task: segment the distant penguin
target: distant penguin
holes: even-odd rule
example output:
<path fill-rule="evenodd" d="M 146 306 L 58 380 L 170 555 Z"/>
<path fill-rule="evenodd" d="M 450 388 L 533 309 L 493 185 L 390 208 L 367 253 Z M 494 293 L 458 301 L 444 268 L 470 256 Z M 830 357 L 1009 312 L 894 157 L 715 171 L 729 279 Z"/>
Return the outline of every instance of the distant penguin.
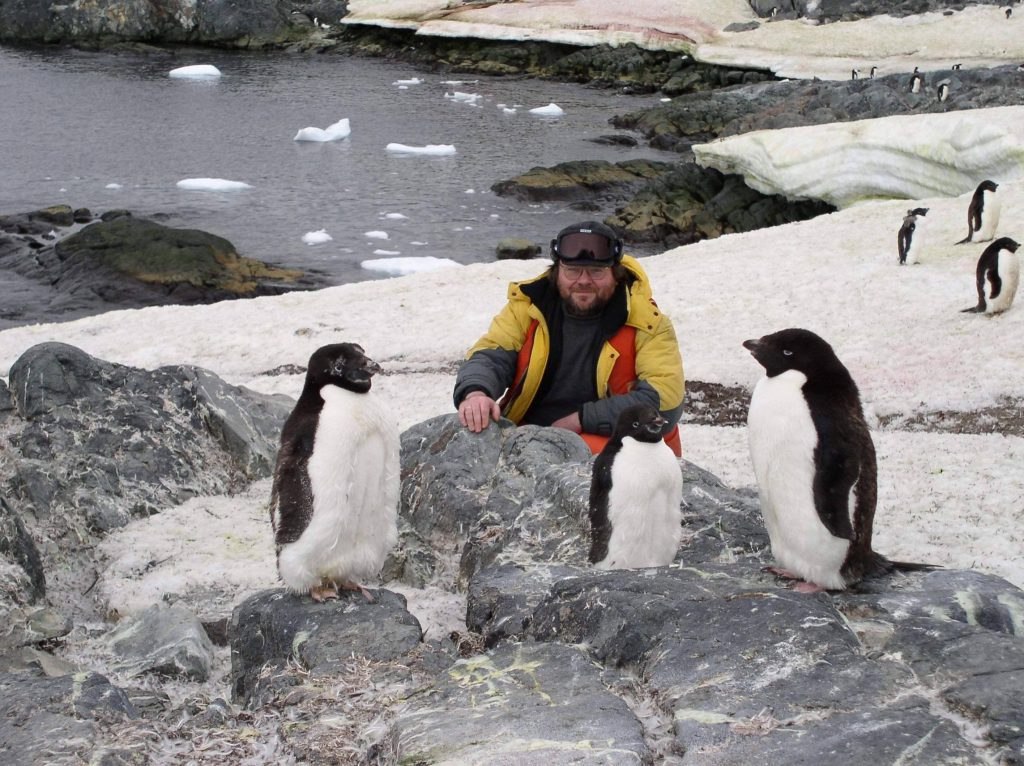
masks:
<path fill-rule="evenodd" d="M 985 180 L 978 185 L 972 197 L 968 210 L 968 222 L 969 228 L 968 235 L 956 244 L 971 242 L 975 234 L 979 235 L 978 241 L 987 241 L 993 239 L 999 219 L 1001 200 L 996 193 L 999 185 L 990 180 Z"/>
<path fill-rule="evenodd" d="M 320 347 L 310 358 L 303 389 L 295 407 L 283 427 L 273 480 L 270 511 L 280 577 L 291 592 L 310 595 L 317 602 L 339 597 L 339 589 L 358 590 L 371 602 L 373 598 L 360 582 L 377 575 L 397 539 L 397 513 L 399 493 L 399 433 L 391 413 L 370 394 L 372 375 L 382 369 L 355 343 L 339 343 Z"/>
<path fill-rule="evenodd" d="M 851 79 L 856 81 L 859 77 L 860 73 L 858 69 L 855 68 L 851 70 Z"/>
<path fill-rule="evenodd" d="M 944 81 L 939 84 L 937 90 L 937 98 L 939 102 L 943 102 L 947 100 L 949 93 L 949 83 Z"/>
<path fill-rule="evenodd" d="M 1002 237 L 991 243 L 980 256 L 976 271 L 976 283 L 978 302 L 976 306 L 962 310 L 966 313 L 976 313 L 997 314 L 1008 310 L 1012 305 L 1018 285 L 1020 268 L 1019 259 L 1016 252 L 1020 244 L 1008 237 Z M 986 283 L 989 288 L 986 296 Z"/>
<path fill-rule="evenodd" d="M 654 407 L 647 405 L 633 405 L 619 415 L 612 437 L 594 460 L 589 502 L 591 530 L 590 562 L 600 569 L 616 569 L 663 566 L 673 562 L 681 537 L 682 470 L 675 455 L 662 439 L 662 432 L 666 422 Z"/>
<path fill-rule="evenodd" d="M 920 256 L 923 250 L 924 244 L 923 228 L 920 219 L 927 215 L 928 208 L 917 208 L 907 211 L 898 233 L 899 264 L 920 264 Z"/>
<path fill-rule="evenodd" d="M 962 64 L 958 63 L 954 64 L 951 68 L 953 71 L 960 71 L 962 67 Z"/>
<path fill-rule="evenodd" d="M 877 66 L 872 66 L 869 75 L 870 79 L 874 79 L 876 75 L 877 70 Z"/>
<path fill-rule="evenodd" d="M 1010 19 L 1012 14 L 1012 8 L 1008 6 L 1005 10 L 1005 15 L 1006 19 Z"/>
<path fill-rule="evenodd" d="M 767 372 L 755 386 L 748 412 L 748 437 L 761 506 L 773 556 L 781 567 L 767 570 L 784 578 L 804 580 L 795 589 L 804 592 L 845 589 L 864 578 L 898 570 L 931 569 L 929 565 L 890 561 L 870 548 L 877 495 L 877 472 L 875 451 L 854 380 L 828 343 L 811 331 L 793 328 L 742 343 Z"/>
<path fill-rule="evenodd" d="M 915 71 L 911 79 L 910 84 L 910 93 L 919 93 L 922 86 L 923 78 L 920 74 Z"/>

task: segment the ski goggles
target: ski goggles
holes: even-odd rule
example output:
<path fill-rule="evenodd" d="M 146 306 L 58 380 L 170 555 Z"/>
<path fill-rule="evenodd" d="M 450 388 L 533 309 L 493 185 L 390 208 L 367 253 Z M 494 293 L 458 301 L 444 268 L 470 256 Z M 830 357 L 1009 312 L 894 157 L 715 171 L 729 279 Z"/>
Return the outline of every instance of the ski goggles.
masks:
<path fill-rule="evenodd" d="M 606 266 L 614 265 L 617 261 L 617 252 L 613 242 L 604 235 L 590 232 L 571 232 L 562 235 L 552 242 L 552 249 L 558 260 L 570 263 L 588 264 Z"/>

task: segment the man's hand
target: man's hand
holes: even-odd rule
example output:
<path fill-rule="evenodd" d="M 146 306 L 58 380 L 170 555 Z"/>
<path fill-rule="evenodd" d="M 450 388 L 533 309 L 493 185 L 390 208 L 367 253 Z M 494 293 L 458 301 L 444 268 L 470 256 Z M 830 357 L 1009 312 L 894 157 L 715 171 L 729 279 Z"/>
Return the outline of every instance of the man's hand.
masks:
<path fill-rule="evenodd" d="M 582 433 L 582 427 L 579 414 L 574 412 L 550 423 L 552 427 L 564 428 L 575 433 Z"/>
<path fill-rule="evenodd" d="M 501 416 L 499 404 L 483 391 L 471 391 L 460 404 L 458 410 L 460 422 L 472 432 L 477 433 L 486 428 L 492 419 L 497 421 Z"/>

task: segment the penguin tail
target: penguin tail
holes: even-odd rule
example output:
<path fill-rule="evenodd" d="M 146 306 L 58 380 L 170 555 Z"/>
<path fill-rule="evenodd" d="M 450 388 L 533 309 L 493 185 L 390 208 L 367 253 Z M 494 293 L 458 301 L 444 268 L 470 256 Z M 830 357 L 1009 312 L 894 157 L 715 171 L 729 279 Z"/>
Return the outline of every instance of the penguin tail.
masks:
<path fill-rule="evenodd" d="M 888 565 L 891 567 L 891 571 L 911 572 L 916 571 L 931 571 L 944 568 L 941 565 L 916 562 L 895 561 L 887 560 Z"/>
<path fill-rule="evenodd" d="M 955 244 L 959 245 L 961 244 L 970 243 L 972 239 L 973 232 L 970 232 L 967 237 L 955 243 Z"/>
<path fill-rule="evenodd" d="M 984 313 L 984 306 L 973 306 L 962 310 L 960 313 Z"/>

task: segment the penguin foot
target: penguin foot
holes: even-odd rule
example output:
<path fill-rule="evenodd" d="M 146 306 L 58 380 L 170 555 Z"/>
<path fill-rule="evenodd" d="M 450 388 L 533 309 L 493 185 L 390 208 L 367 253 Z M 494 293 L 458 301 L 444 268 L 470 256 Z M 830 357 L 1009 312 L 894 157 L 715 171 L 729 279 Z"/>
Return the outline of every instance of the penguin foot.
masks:
<path fill-rule="evenodd" d="M 375 599 L 371 592 L 361 585 L 357 583 L 348 581 L 339 584 L 339 587 L 345 590 L 352 591 L 356 591 L 360 592 L 368 603 L 375 603 Z"/>
<path fill-rule="evenodd" d="M 313 601 L 317 603 L 324 603 L 326 600 L 339 599 L 339 593 L 336 585 L 331 583 L 315 586 L 310 589 L 309 594 Z"/>
<path fill-rule="evenodd" d="M 801 593 L 814 593 L 823 592 L 827 590 L 825 587 L 808 581 L 802 581 L 794 584 L 793 591 Z"/>
<path fill-rule="evenodd" d="M 783 568 L 774 566 L 765 566 L 761 570 L 781 578 L 791 580 L 802 580 L 803 578 L 799 575 Z"/>

